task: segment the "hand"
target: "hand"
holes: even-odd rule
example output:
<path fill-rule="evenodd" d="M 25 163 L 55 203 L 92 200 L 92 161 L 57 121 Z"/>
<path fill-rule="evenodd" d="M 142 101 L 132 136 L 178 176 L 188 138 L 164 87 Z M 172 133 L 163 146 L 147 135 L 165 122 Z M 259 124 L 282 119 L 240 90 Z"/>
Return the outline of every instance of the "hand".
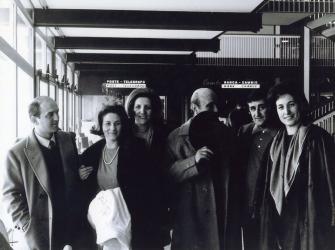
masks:
<path fill-rule="evenodd" d="M 92 172 L 93 171 L 93 167 L 91 166 L 86 166 L 82 165 L 79 169 L 78 172 L 79 170 L 79 175 L 81 180 L 86 180 Z"/>
<path fill-rule="evenodd" d="M 197 164 L 201 161 L 204 160 L 205 160 L 209 161 L 213 155 L 214 154 L 213 151 L 212 151 L 207 147 L 205 146 L 201 148 L 196 152 L 195 156 L 195 160 Z"/>

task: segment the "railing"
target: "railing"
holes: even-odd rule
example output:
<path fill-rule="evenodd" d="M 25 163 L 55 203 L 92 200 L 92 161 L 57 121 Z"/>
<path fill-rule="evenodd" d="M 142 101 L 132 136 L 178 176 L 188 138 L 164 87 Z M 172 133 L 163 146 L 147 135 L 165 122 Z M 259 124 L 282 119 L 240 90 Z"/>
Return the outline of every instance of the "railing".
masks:
<path fill-rule="evenodd" d="M 335 5 L 334 1 L 330 0 L 308 0 L 310 1 L 302 0 L 270 0 L 258 11 L 263 12 L 275 12 L 298 13 L 334 13 L 335 7 Z"/>
<path fill-rule="evenodd" d="M 329 39 L 326 38 L 321 36 L 313 36 L 311 40 L 311 59 L 314 65 L 319 66 L 335 66 L 335 43 Z"/>
<path fill-rule="evenodd" d="M 220 38 L 220 49 L 217 53 L 209 52 L 196 52 L 197 60 L 197 64 L 202 65 L 233 66 L 298 66 L 299 62 L 299 42 L 300 36 L 261 35 L 222 35 Z"/>
<path fill-rule="evenodd" d="M 332 135 L 334 135 L 335 133 L 335 101 L 333 100 L 328 103 L 319 107 L 313 111 L 311 112 L 311 116 L 314 121 L 313 123 L 323 128 L 327 131 Z"/>

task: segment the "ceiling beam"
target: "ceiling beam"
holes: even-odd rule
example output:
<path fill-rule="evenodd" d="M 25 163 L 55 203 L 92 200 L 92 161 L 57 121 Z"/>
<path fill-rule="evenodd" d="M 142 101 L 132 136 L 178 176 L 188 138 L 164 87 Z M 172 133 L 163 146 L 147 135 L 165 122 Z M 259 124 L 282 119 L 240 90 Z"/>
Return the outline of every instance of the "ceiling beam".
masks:
<path fill-rule="evenodd" d="M 121 63 L 134 64 L 190 64 L 194 63 L 196 58 L 194 54 L 188 55 L 177 55 L 155 54 L 110 54 L 88 53 L 68 53 L 66 56 L 67 62 L 80 63 L 96 63 L 117 64 Z"/>
<path fill-rule="evenodd" d="M 172 51 L 206 51 L 217 52 L 220 48 L 220 44 L 219 39 L 165 39 L 143 38 L 114 38 L 104 37 L 100 38 L 92 37 L 55 37 L 55 49 L 86 49 L 109 50 L 149 50 Z"/>
<path fill-rule="evenodd" d="M 69 9 L 34 9 L 34 22 L 36 26 L 80 27 L 118 28 L 151 29 L 166 29 L 189 30 L 241 31 L 258 31 L 262 26 L 262 14 L 258 13 L 206 12 L 165 11 L 144 11 L 122 10 L 91 10 Z"/>
<path fill-rule="evenodd" d="M 335 27 L 331 28 L 329 28 L 325 30 L 321 33 L 322 35 L 328 38 L 333 38 L 335 35 Z"/>
<path fill-rule="evenodd" d="M 163 71 L 169 69 L 177 69 L 175 68 L 182 69 L 187 68 L 194 67 L 194 65 L 183 65 L 179 66 L 173 65 L 169 65 L 153 64 L 155 65 L 142 64 L 138 65 L 134 64 L 90 64 L 86 63 L 82 64 L 78 63 L 75 63 L 74 66 L 75 70 L 82 71 L 94 71 L 109 72 L 126 73 L 130 74 L 135 73 L 152 72 Z"/>
<path fill-rule="evenodd" d="M 306 26 L 311 29 L 315 30 L 316 31 L 320 31 L 326 28 L 326 25 L 335 21 L 335 14 L 327 14 L 322 17 L 312 21 L 308 22 Z"/>

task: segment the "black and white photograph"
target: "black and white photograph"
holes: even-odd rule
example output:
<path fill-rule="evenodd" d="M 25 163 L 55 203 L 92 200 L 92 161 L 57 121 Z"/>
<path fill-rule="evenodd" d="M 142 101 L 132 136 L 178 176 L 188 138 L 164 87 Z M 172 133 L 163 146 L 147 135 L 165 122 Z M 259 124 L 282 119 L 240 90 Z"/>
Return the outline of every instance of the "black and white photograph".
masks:
<path fill-rule="evenodd" d="M 0 250 L 335 250 L 335 0 L 184 0 L 158 1 L 146 0 L 0 0 L 0 115 L 1 119 L 0 168 Z"/>

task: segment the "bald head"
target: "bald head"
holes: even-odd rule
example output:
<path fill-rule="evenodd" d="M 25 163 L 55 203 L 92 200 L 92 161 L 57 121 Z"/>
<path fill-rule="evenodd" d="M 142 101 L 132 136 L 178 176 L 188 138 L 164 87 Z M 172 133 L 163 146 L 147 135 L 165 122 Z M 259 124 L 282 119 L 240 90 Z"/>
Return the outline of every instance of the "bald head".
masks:
<path fill-rule="evenodd" d="M 45 138 L 51 138 L 52 134 L 58 130 L 58 126 L 59 118 L 58 111 L 59 111 L 57 103 L 51 98 L 46 96 L 41 96 L 35 98 L 29 106 L 29 113 L 30 119 L 34 125 L 35 131 L 37 134 Z"/>
<path fill-rule="evenodd" d="M 217 102 L 217 96 L 214 91 L 208 88 L 200 88 L 196 90 L 192 93 L 191 100 L 191 108 L 194 114 L 194 116 L 201 112 L 206 111 L 211 111 L 216 112 L 218 111 Z"/>

